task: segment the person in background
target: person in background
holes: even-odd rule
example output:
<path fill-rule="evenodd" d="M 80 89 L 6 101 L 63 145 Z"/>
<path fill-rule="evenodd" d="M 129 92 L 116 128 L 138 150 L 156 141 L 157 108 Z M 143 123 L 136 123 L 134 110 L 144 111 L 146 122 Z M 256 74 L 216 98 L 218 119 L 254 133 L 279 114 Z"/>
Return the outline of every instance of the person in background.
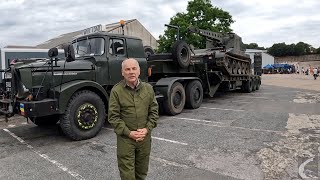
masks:
<path fill-rule="evenodd" d="M 157 126 L 157 121 L 159 117 L 158 112 L 158 106 L 153 88 L 150 84 L 143 82 L 139 79 L 140 69 L 138 61 L 134 59 L 127 59 L 122 62 L 122 76 L 125 78 L 112 88 L 109 100 L 108 120 L 114 129 L 117 136 L 117 154 L 118 166 L 120 173 L 121 180 L 142 180 L 146 178 L 148 170 L 150 153 L 151 151 L 151 130 Z"/>
<path fill-rule="evenodd" d="M 314 80 L 316 80 L 318 76 L 318 72 L 319 73 L 317 68 L 314 68 L 313 71 Z"/>

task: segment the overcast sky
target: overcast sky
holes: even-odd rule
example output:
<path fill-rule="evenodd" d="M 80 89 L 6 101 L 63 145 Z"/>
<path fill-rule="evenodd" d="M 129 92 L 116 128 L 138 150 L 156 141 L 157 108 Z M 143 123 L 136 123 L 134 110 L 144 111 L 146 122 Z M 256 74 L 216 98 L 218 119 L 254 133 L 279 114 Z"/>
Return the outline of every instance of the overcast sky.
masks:
<path fill-rule="evenodd" d="M 42 1 L 36 0 L 1 0 L 0 3 L 0 48 L 9 45 L 27 45 L 34 46 L 65 33 L 84 29 L 99 24 L 107 24 L 117 22 L 121 19 L 138 19 L 157 39 L 159 35 L 164 33 L 164 24 L 169 23 L 171 17 L 178 12 L 186 12 L 187 0 L 95 0 L 46 0 Z M 236 22 L 231 26 L 234 32 L 241 36 L 244 43 L 258 43 L 259 46 L 269 47 L 276 43 L 286 42 L 286 44 L 297 43 L 301 41 L 309 44 L 316 48 L 320 47 L 320 39 L 318 35 L 320 32 L 320 0 L 270 0 L 266 1 L 256 0 L 212 0 L 212 5 L 221 8 L 225 11 L 229 12 Z"/>

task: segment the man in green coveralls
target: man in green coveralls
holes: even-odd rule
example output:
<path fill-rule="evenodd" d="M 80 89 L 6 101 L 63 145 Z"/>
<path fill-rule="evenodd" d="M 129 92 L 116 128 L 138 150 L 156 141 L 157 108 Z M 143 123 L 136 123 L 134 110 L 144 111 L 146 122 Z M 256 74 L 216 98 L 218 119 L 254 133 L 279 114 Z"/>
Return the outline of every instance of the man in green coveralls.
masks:
<path fill-rule="evenodd" d="M 156 127 L 159 116 L 158 113 L 158 106 L 152 86 L 149 84 L 139 80 L 140 70 L 139 63 L 134 59 L 127 59 L 122 62 L 122 76 L 125 78 L 112 88 L 109 101 L 108 120 L 113 127 L 117 137 L 117 154 L 118 166 L 120 173 L 121 180 L 142 180 L 146 178 L 148 170 L 151 147 L 151 130 Z"/>

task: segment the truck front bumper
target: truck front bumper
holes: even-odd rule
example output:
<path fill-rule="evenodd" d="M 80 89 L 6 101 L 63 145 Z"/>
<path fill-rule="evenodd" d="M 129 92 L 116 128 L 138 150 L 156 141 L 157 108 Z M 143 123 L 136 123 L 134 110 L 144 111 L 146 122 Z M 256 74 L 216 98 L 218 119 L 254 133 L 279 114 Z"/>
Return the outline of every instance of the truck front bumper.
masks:
<path fill-rule="evenodd" d="M 57 100 L 53 99 L 42 99 L 44 100 L 36 101 L 19 101 L 17 102 L 18 110 L 19 114 L 25 117 L 39 117 L 51 115 L 58 114 L 58 105 Z"/>

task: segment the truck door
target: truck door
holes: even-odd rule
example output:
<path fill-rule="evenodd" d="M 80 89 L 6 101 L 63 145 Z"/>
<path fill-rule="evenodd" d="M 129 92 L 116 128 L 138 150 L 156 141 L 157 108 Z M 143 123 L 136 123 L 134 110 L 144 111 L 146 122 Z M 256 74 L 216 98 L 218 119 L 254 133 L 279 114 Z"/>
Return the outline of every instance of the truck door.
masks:
<path fill-rule="evenodd" d="M 123 79 L 121 72 L 121 65 L 123 60 L 127 58 L 126 54 L 127 54 L 125 46 L 125 42 L 123 38 L 114 38 L 110 37 L 109 41 L 109 45 L 108 56 L 109 56 L 108 61 L 109 75 L 109 79 L 110 85 L 113 85 L 117 83 L 121 80 Z"/>

